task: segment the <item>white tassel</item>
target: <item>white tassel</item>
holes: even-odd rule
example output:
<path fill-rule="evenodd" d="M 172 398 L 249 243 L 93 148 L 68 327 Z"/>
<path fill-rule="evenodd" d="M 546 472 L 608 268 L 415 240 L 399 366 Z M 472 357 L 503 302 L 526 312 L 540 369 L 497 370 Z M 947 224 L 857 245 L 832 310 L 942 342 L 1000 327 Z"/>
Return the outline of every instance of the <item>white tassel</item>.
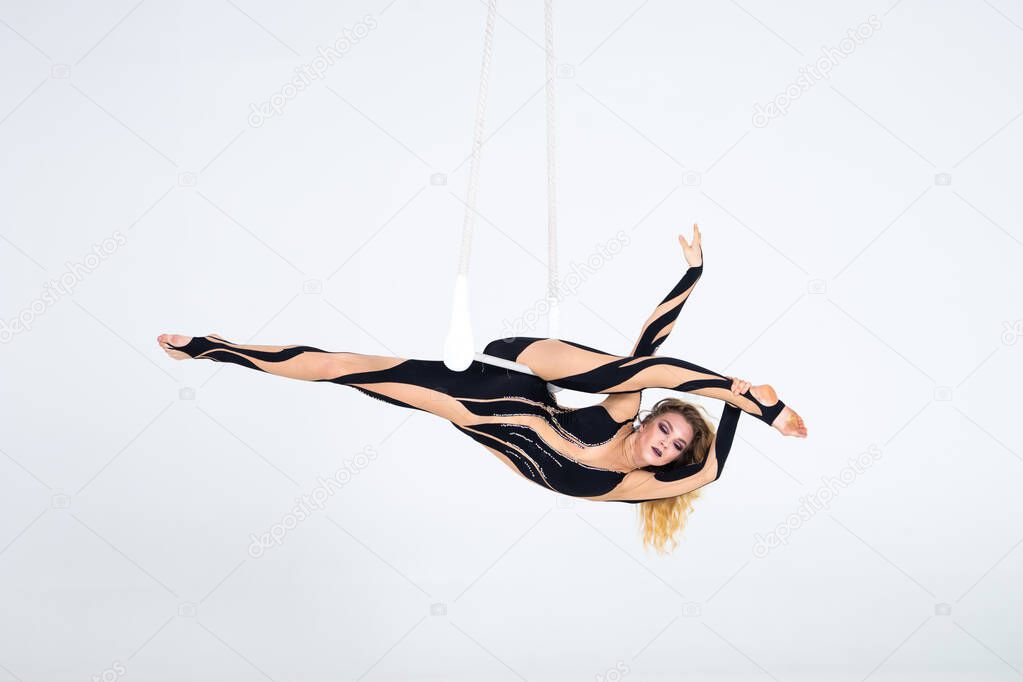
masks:
<path fill-rule="evenodd" d="M 463 371 L 468 368 L 474 359 L 475 351 L 474 341 L 469 312 L 467 275 L 459 274 L 456 279 L 452 300 L 450 326 L 444 343 L 444 363 L 451 371 Z"/>

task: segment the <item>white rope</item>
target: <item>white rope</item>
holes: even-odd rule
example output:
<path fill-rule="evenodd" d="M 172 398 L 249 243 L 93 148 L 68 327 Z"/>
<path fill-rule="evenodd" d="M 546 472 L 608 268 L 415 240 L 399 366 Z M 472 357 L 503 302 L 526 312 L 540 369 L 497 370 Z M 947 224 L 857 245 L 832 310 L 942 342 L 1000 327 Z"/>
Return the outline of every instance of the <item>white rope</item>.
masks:
<path fill-rule="evenodd" d="M 556 63 L 554 51 L 553 0 L 545 0 L 546 112 L 548 189 L 547 194 L 548 224 L 548 285 L 547 289 L 548 307 L 548 337 L 557 337 L 560 324 L 560 299 L 558 287 L 557 231 L 556 152 Z"/>
<path fill-rule="evenodd" d="M 475 222 L 480 163 L 490 66 L 496 13 L 496 0 L 489 0 L 484 35 L 484 48 L 477 102 L 470 170 L 467 187 L 459 267 L 452 298 L 452 311 L 448 334 L 445 340 L 444 361 L 447 367 L 455 371 L 463 371 L 471 364 L 474 354 L 474 342 L 469 308 L 468 273 L 472 239 Z"/>
<path fill-rule="evenodd" d="M 468 303 L 468 271 L 473 233 L 475 225 L 479 172 L 496 11 L 496 0 L 489 0 L 484 36 L 484 50 L 477 104 L 470 170 L 467 187 L 459 268 L 452 299 L 451 323 L 445 343 L 444 362 L 448 368 L 457 371 L 464 371 L 474 359 L 480 362 L 535 376 L 528 366 L 482 353 L 475 353 Z M 556 143 L 556 64 L 553 41 L 553 0 L 545 0 L 545 49 L 547 156 L 548 189 L 547 196 L 548 220 L 548 337 L 557 337 L 560 317 L 558 282 L 557 244 Z M 560 387 L 548 383 L 548 388 L 553 392 L 561 391 Z"/>
<path fill-rule="evenodd" d="M 548 337 L 555 338 L 559 335 L 560 321 L 560 298 L 558 282 L 557 238 L 556 145 L 556 63 L 554 49 L 553 0 L 545 0 L 545 51 L 547 162 L 548 187 L 547 194 L 548 224 L 548 285 L 547 289 L 548 309 Z M 560 392 L 560 388 L 548 382 L 548 390 L 553 393 Z"/>
<path fill-rule="evenodd" d="M 466 208 L 463 221 L 463 230 L 459 268 L 459 275 L 468 275 L 469 259 L 476 215 L 477 196 L 479 183 L 479 170 L 484 133 L 484 125 L 489 82 L 489 75 L 492 53 L 494 26 L 497 12 L 496 0 L 489 0 L 484 36 L 484 50 L 477 102 L 470 170 L 466 195 Z"/>

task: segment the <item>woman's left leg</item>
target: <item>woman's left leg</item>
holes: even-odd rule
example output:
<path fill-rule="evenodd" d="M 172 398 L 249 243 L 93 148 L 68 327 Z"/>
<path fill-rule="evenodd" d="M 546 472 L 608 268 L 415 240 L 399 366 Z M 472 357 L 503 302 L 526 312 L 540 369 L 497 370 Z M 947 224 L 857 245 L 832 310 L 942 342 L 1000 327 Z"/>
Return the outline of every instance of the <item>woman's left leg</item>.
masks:
<path fill-rule="evenodd" d="M 477 418 L 450 394 L 462 376 L 447 370 L 441 362 L 413 360 L 403 358 L 355 353 L 326 351 L 308 345 L 291 345 L 287 346 L 238 344 L 214 335 L 192 338 L 163 335 L 159 338 L 161 346 L 170 353 L 176 352 L 191 358 L 234 364 L 281 377 L 318 382 L 329 382 L 352 387 L 363 393 L 394 405 L 420 410 L 439 416 L 458 425 L 473 423 Z M 464 377 L 464 381 L 471 381 L 473 377 Z"/>
<path fill-rule="evenodd" d="M 483 352 L 526 365 L 541 378 L 559 387 L 591 393 L 627 393 L 649 388 L 661 388 L 687 392 L 723 400 L 771 425 L 786 406 L 781 400 L 771 405 L 762 404 L 750 391 L 738 396 L 731 392 L 732 379 L 695 364 L 677 358 L 653 356 L 616 356 L 576 343 L 553 338 L 512 337 L 491 342 Z"/>

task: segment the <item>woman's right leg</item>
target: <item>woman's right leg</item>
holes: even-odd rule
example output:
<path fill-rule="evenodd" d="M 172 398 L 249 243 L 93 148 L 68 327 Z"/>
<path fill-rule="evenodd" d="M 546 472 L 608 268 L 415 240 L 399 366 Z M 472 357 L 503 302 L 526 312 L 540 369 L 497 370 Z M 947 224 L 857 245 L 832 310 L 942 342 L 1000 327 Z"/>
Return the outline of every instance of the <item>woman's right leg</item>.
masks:
<path fill-rule="evenodd" d="M 731 392 L 732 379 L 710 370 L 678 358 L 651 356 L 616 356 L 576 343 L 552 338 L 512 337 L 491 342 L 486 349 L 486 353 L 524 364 L 545 381 L 564 388 L 591 393 L 628 393 L 650 388 L 662 388 L 692 393 L 722 400 L 767 423 L 790 435 L 797 435 L 795 425 L 774 423 L 786 408 L 781 399 L 769 405 L 760 402 L 750 391 L 738 396 Z"/>

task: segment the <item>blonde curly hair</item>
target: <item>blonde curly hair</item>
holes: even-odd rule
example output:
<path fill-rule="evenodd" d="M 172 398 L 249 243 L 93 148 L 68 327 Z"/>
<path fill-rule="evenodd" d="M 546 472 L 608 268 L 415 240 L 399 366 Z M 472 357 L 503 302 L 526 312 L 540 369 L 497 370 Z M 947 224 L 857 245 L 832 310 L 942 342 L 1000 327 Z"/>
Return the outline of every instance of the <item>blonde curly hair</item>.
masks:
<path fill-rule="evenodd" d="M 642 502 L 639 506 L 639 512 L 644 548 L 653 547 L 661 555 L 675 551 L 678 545 L 676 537 L 685 526 L 694 501 L 701 496 L 699 489 L 678 496 Z M 668 465 L 643 467 L 650 471 L 663 471 L 687 465 L 704 462 L 709 454 L 716 432 L 709 419 L 705 417 L 706 411 L 703 407 L 675 398 L 666 398 L 657 402 L 640 422 L 637 429 L 656 417 L 669 412 L 680 414 L 693 428 L 693 438 L 686 449 Z"/>

